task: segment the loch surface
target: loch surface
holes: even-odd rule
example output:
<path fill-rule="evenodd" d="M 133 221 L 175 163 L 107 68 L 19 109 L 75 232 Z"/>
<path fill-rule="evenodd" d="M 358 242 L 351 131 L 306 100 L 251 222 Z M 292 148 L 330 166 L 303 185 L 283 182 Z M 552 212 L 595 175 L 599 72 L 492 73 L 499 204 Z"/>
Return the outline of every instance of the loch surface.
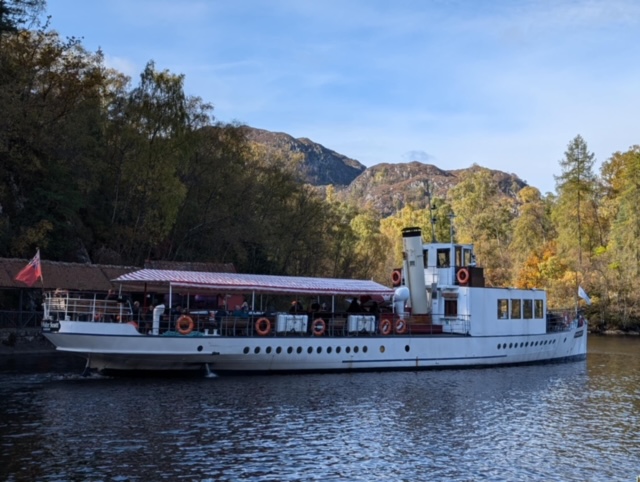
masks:
<path fill-rule="evenodd" d="M 640 471 L 640 338 L 590 336 L 587 360 L 577 362 L 518 367 L 412 372 L 163 379 L 125 379 L 94 376 L 82 378 L 83 360 L 59 355 L 0 356 L 0 480 L 15 481 L 156 481 L 160 480 L 371 481 L 491 480 L 496 481 L 635 481 Z"/>

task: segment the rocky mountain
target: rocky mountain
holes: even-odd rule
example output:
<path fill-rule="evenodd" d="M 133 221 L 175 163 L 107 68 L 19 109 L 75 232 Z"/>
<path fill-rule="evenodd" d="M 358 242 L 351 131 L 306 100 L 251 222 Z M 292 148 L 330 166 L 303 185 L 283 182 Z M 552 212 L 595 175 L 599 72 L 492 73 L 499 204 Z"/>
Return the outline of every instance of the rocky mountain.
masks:
<path fill-rule="evenodd" d="M 306 138 L 296 139 L 287 134 L 246 127 L 247 136 L 250 141 L 273 148 L 303 154 L 302 166 L 307 182 L 318 187 L 331 184 L 335 186 L 337 195 L 343 199 L 348 199 L 360 206 L 369 206 L 375 209 L 384 217 L 390 215 L 399 210 L 409 203 L 419 208 L 427 207 L 428 197 L 427 192 L 436 197 L 445 198 L 448 191 L 458 183 L 464 173 L 480 169 L 480 166 L 474 165 L 466 169 L 444 170 L 432 165 L 415 161 L 407 163 L 383 163 L 367 168 L 359 162 L 342 155 Z M 518 190 L 528 185 L 516 175 L 494 170 L 490 171 L 505 196 L 515 196 Z"/>
<path fill-rule="evenodd" d="M 369 168 L 341 192 L 342 196 L 351 200 L 362 206 L 370 206 L 380 213 L 383 217 L 390 215 L 399 210 L 409 203 L 419 208 L 428 207 L 429 194 L 433 197 L 446 198 L 448 190 L 456 186 L 465 173 L 480 170 L 480 166 L 474 165 L 469 168 L 454 170 L 444 170 L 435 166 L 414 161 L 415 162 L 393 164 L 385 163 L 376 165 Z M 491 174 L 505 196 L 513 197 L 519 190 L 527 185 L 523 180 L 514 175 L 495 170 L 490 170 Z"/>
<path fill-rule="evenodd" d="M 295 138 L 285 133 L 279 133 L 248 127 L 244 127 L 248 139 L 253 142 L 269 146 L 271 148 L 303 154 L 303 162 L 302 166 L 306 179 L 310 184 L 318 186 L 326 185 L 347 186 L 367 168 L 363 164 L 329 149 L 306 138 Z"/>

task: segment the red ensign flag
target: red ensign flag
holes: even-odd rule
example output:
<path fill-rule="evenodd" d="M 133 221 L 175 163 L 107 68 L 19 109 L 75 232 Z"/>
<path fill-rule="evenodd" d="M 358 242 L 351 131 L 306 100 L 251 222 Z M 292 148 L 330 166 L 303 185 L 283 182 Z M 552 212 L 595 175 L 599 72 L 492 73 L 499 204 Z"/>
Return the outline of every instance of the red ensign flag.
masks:
<path fill-rule="evenodd" d="M 29 286 L 33 286 L 40 277 L 41 280 L 42 275 L 39 250 L 37 250 L 36 254 L 33 259 L 29 262 L 27 266 L 20 271 L 15 278 L 15 280 L 23 282 Z"/>

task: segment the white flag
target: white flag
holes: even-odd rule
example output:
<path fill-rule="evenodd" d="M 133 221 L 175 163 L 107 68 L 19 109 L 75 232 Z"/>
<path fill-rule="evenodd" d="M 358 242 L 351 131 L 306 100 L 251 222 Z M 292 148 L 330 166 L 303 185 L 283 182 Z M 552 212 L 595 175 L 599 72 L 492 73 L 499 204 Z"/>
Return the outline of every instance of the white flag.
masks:
<path fill-rule="evenodd" d="M 591 305 L 591 300 L 590 298 L 581 286 L 579 286 L 578 292 L 578 296 L 584 300 L 589 305 Z"/>

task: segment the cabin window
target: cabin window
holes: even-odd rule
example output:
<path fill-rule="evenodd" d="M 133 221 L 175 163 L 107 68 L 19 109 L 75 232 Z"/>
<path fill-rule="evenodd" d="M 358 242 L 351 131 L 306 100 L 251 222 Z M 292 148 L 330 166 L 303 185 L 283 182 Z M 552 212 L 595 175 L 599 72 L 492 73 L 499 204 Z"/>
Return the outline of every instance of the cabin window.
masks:
<path fill-rule="evenodd" d="M 457 299 L 445 299 L 444 311 L 445 311 L 444 315 L 447 316 L 457 316 Z"/>
<path fill-rule="evenodd" d="M 526 319 L 532 319 L 533 317 L 533 300 L 523 300 L 523 318 Z"/>
<path fill-rule="evenodd" d="M 424 249 L 426 250 L 423 250 L 423 260 L 424 268 L 427 268 L 428 266 L 428 250 Z"/>
<path fill-rule="evenodd" d="M 544 305 L 543 300 L 535 300 L 535 318 L 539 319 L 543 319 L 544 317 Z"/>
<path fill-rule="evenodd" d="M 437 267 L 440 268 L 446 268 L 450 266 L 450 251 L 447 247 L 447 249 L 438 249 L 437 252 Z"/>
<path fill-rule="evenodd" d="M 456 246 L 455 249 L 455 266 L 459 266 L 458 267 L 463 265 L 462 253 L 462 249 L 460 246 Z"/>
<path fill-rule="evenodd" d="M 520 319 L 522 318 L 521 311 L 521 300 L 519 299 L 512 299 L 511 302 L 511 314 L 510 318 L 513 319 Z"/>
<path fill-rule="evenodd" d="M 466 266 L 471 266 L 473 265 L 472 260 L 472 251 L 469 249 L 464 249 L 463 252 L 463 265 Z"/>
<path fill-rule="evenodd" d="M 497 313 L 498 319 L 508 319 L 508 312 L 509 304 L 507 299 L 498 299 L 497 302 Z"/>

